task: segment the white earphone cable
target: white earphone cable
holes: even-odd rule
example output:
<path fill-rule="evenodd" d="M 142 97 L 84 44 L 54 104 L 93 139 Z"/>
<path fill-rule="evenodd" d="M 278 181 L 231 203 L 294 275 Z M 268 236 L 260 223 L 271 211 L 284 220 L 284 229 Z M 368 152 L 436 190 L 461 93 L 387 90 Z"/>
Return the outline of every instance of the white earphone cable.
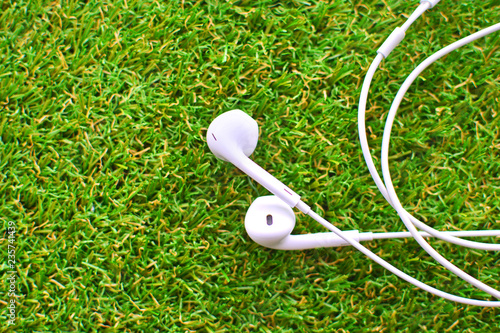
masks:
<path fill-rule="evenodd" d="M 457 238 L 440 232 L 426 225 L 419 221 L 406 211 L 400 204 L 391 182 L 388 170 L 388 145 L 390 137 L 390 128 L 394 119 L 397 109 L 406 91 L 418 74 L 433 62 L 448 53 L 457 48 L 483 36 L 498 30 L 493 26 L 473 35 L 465 38 L 443 49 L 422 63 L 420 71 L 415 70 L 405 83 L 398 94 L 393 104 L 394 109 L 390 125 L 389 118 L 386 124 L 386 130 L 384 133 L 384 139 L 386 144 L 385 151 L 383 145 L 382 163 L 384 172 L 384 167 L 386 167 L 384 177 L 387 186 L 393 188 L 387 190 L 379 176 L 372 159 L 367 142 L 365 122 L 366 103 L 370 84 L 374 74 L 384 56 L 379 53 L 370 67 L 364 81 L 360 98 L 358 117 L 358 125 L 361 144 L 364 157 L 370 172 L 378 188 L 389 203 L 395 208 L 412 235 L 426 251 L 444 266 L 461 278 L 482 290 L 500 299 L 500 292 L 490 287 L 457 268 L 438 253 L 425 241 L 415 228 L 414 223 L 430 234 L 441 239 L 457 244 L 476 248 L 489 249 L 500 249 L 500 244 L 489 244 L 469 241 Z M 391 270 L 386 266 L 387 262 L 383 261 L 385 267 L 397 275 L 410 282 L 407 278 L 399 274 L 396 274 L 394 270 L 401 272 L 391 265 Z M 423 13 L 427 8 L 423 9 L 421 4 L 415 12 Z M 411 17 L 412 22 L 419 16 L 414 13 Z M 437 289 L 432 288 L 433 291 L 423 288 L 428 291 L 434 293 Z M 410 24 L 406 24 L 402 27 L 408 28 Z M 461 302 L 469 299 L 461 298 Z M 493 306 L 491 302 L 487 302 L 489 306 Z M 360 249 L 350 242 L 354 246 Z"/>
<path fill-rule="evenodd" d="M 356 230 L 343 232 L 313 211 L 307 204 L 300 200 L 300 195 L 296 193 L 248 158 L 257 145 L 258 135 L 258 123 L 241 110 L 232 110 L 217 117 L 210 125 L 207 131 L 207 142 L 211 151 L 219 158 L 232 163 L 271 192 L 275 201 L 271 206 L 289 213 L 278 213 L 285 221 L 286 230 L 277 224 L 279 228 L 273 228 L 276 232 L 269 236 L 266 230 L 263 237 L 261 227 L 247 229 L 247 219 L 257 201 L 252 204 L 245 219 L 245 226 L 250 236 L 258 243 L 268 247 L 286 250 L 313 248 L 320 246 L 343 246 L 349 244 L 397 276 L 422 289 L 445 299 L 466 304 L 489 307 L 500 307 L 500 301 L 476 300 L 450 294 L 430 286 L 408 275 L 384 260 L 358 242 L 362 241 L 413 236 L 426 251 L 446 268 L 464 280 L 495 297 L 500 299 L 500 292 L 479 281 L 456 267 L 434 250 L 423 238 L 432 236 L 456 244 L 481 249 L 496 250 L 500 249 L 500 244 L 492 244 L 468 241 L 456 237 L 496 236 L 500 234 L 499 230 L 464 231 L 454 232 L 440 232 L 424 224 L 404 210 L 394 189 L 389 171 L 388 156 L 391 129 L 399 105 L 412 82 L 425 68 L 444 55 L 461 46 L 494 31 L 500 30 L 500 24 L 496 25 L 450 45 L 424 61 L 407 79 L 398 93 L 391 107 L 385 129 L 382 145 L 382 168 L 385 184 L 380 177 L 374 165 L 367 139 L 365 119 L 366 107 L 371 82 L 376 71 L 382 60 L 388 56 L 403 39 L 409 26 L 428 9 L 437 4 L 441 0 L 421 0 L 421 4 L 408 19 L 404 25 L 395 29 L 378 50 L 377 55 L 370 66 L 364 80 L 360 97 L 358 113 L 358 127 L 363 155 L 371 175 L 383 196 L 398 213 L 410 232 L 380 233 L 360 233 Z M 296 208 L 308 215 L 333 233 L 298 235 L 290 235 L 295 223 L 295 216 L 291 208 Z M 273 225 L 273 217 L 269 211 L 269 204 L 266 200 L 266 205 L 257 205 L 254 209 L 260 211 L 258 220 L 269 226 Z M 420 233 L 415 226 L 425 230 Z M 233 128 L 233 122 L 239 125 Z"/>
<path fill-rule="evenodd" d="M 391 131 L 397 110 L 406 92 L 412 83 L 424 69 L 443 56 L 456 49 L 486 35 L 494 32 L 500 30 L 500 23 L 492 26 L 458 41 L 444 48 L 428 58 L 417 67 L 404 82 L 397 95 L 391 107 L 385 126 L 382 144 L 382 171 L 385 183 L 392 205 L 400 215 L 401 219 L 420 246 L 442 265 L 455 274 L 471 284 L 500 299 L 500 292 L 490 287 L 469 275 L 454 265 L 442 256 L 429 245 L 419 233 L 408 217 L 409 213 L 403 208 L 395 191 L 390 174 L 388 156 Z M 438 231 L 425 225 L 424 230 L 432 234 L 440 234 Z M 495 246 L 500 248 L 500 244 L 494 244 Z M 422 222 L 417 225 L 424 225 Z"/>
<path fill-rule="evenodd" d="M 412 234 L 409 232 L 360 232 L 359 235 L 360 241 L 369 241 L 379 239 L 386 239 L 409 238 L 413 238 Z M 473 230 L 471 231 L 440 231 L 440 233 L 448 234 L 452 235 L 456 237 L 484 237 L 491 236 L 493 237 L 500 236 L 500 230 Z M 435 237 L 431 234 L 423 231 L 419 231 L 419 234 L 423 237 Z"/>
<path fill-rule="evenodd" d="M 386 200 L 388 202 L 392 205 L 392 200 L 388 193 L 384 183 L 380 177 L 373 161 L 367 139 L 365 122 L 366 106 L 370 83 L 376 70 L 384 57 L 379 53 L 373 61 L 366 75 L 363 85 L 360 98 L 358 110 L 358 129 L 362 151 L 366 163 L 370 173 L 379 190 Z M 465 247 L 483 250 L 500 251 L 500 244 L 495 244 L 472 241 L 461 239 L 447 234 L 443 234 L 420 221 L 409 213 L 407 211 L 406 214 L 413 224 L 419 228 L 431 234 L 435 237 L 448 242 Z M 438 56 L 440 51 L 431 57 Z M 452 47 L 455 43 L 448 46 Z M 456 43 L 463 41 L 461 40 Z M 444 50 L 449 47 L 442 49 Z"/>

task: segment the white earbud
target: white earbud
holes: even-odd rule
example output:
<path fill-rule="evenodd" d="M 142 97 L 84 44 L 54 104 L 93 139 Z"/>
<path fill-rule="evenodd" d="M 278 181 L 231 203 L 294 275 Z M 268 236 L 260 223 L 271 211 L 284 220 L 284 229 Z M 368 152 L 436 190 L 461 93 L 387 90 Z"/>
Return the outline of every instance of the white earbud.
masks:
<path fill-rule="evenodd" d="M 334 247 L 348 245 L 348 243 L 333 233 L 319 233 L 295 235 L 291 234 L 295 226 L 295 215 L 292 209 L 278 197 L 274 196 L 264 196 L 256 199 L 252 204 L 248 210 L 245 219 L 245 228 L 250 238 L 257 243 L 265 247 L 280 250 L 299 250 L 323 247 Z M 359 232 L 356 230 L 344 232 L 359 242 Z"/>
<path fill-rule="evenodd" d="M 207 142 L 210 149 L 216 157 L 232 163 L 238 168 L 263 186 L 272 193 L 277 196 L 291 207 L 296 207 L 305 213 L 309 212 L 309 207 L 300 201 L 300 196 L 270 174 L 249 158 L 256 147 L 258 139 L 258 125 L 256 121 L 241 110 L 233 110 L 224 113 L 213 120 L 207 131 Z"/>
<path fill-rule="evenodd" d="M 233 110 L 224 113 L 215 118 L 210 125 L 207 132 L 207 142 L 210 149 L 217 158 L 230 162 L 240 159 L 242 154 L 248 157 L 252 154 L 256 147 L 258 142 L 259 131 L 257 122 L 251 117 L 241 110 Z"/>

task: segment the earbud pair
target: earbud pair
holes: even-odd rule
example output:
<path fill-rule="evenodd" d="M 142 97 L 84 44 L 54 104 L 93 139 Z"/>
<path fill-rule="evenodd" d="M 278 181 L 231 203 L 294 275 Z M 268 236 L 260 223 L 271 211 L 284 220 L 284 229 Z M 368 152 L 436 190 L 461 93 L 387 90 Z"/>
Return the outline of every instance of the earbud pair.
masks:
<path fill-rule="evenodd" d="M 401 278 L 426 291 L 452 301 L 474 305 L 500 307 L 500 302 L 493 302 L 470 299 L 446 293 L 419 281 L 390 264 L 359 243 L 361 241 L 386 238 L 399 238 L 413 236 L 413 234 L 404 232 L 371 234 L 371 232 L 360 233 L 356 230 L 352 231 L 342 231 L 317 214 L 301 200 L 299 195 L 294 192 L 255 163 L 249 157 L 256 147 L 258 139 L 258 125 L 251 117 L 239 110 L 234 110 L 225 113 L 216 118 L 209 127 L 207 133 L 207 142 L 212 152 L 219 158 L 230 162 L 272 192 L 275 196 L 266 196 L 256 199 L 252 204 L 247 212 L 245 219 L 245 227 L 249 236 L 256 242 L 265 247 L 281 250 L 298 250 L 323 247 L 351 245 L 376 262 Z M 295 235 L 291 234 L 295 225 L 295 214 L 291 208 L 296 207 L 332 232 L 324 233 Z M 496 297 L 500 298 L 500 292 L 469 276 L 468 282 Z M 478 234 L 471 234 L 468 236 L 479 236 L 485 231 L 479 231 Z M 430 235 L 419 233 L 422 238 Z M 458 275 L 463 278 L 464 274 Z"/>
<path fill-rule="evenodd" d="M 210 125 L 207 132 L 207 140 L 210 150 L 220 159 L 230 162 L 274 194 L 273 196 L 266 196 L 257 198 L 248 209 L 245 219 L 245 228 L 250 238 L 257 243 L 265 247 L 282 250 L 298 250 L 322 247 L 347 246 L 349 244 L 333 233 L 321 233 L 294 235 L 291 234 L 295 226 L 295 215 L 292 208 L 297 208 L 306 214 L 310 211 L 310 207 L 300 200 L 300 196 L 249 158 L 257 146 L 259 131 L 257 122 L 241 110 L 232 110 L 218 116 Z M 345 232 L 358 241 L 358 230 Z"/>

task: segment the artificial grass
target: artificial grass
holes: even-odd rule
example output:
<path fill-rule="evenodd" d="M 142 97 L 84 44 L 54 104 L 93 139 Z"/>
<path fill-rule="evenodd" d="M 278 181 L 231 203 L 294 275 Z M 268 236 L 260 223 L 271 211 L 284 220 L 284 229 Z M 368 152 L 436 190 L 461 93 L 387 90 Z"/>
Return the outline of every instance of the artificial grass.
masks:
<path fill-rule="evenodd" d="M 86 2 L 2 2 L 0 20 L 0 218 L 6 231 L 9 220 L 17 224 L 17 265 L 19 297 L 16 326 L 7 327 L 7 295 L 1 299 L 2 331 L 197 332 L 416 332 L 500 332 L 497 309 L 460 305 L 434 297 L 395 277 L 351 248 L 282 252 L 259 247 L 248 238 L 242 225 L 245 212 L 253 199 L 268 192 L 233 167 L 216 159 L 205 146 L 205 130 L 214 117 L 235 107 L 246 111 L 259 121 L 261 140 L 252 158 L 302 195 L 305 201 L 344 230 L 358 228 L 363 231 L 404 230 L 396 214 L 378 193 L 363 161 L 357 137 L 357 103 L 362 80 L 377 47 L 415 8 L 417 1 L 291 1 L 284 3 L 272 1 L 121 1 L 106 3 L 91 0 Z M 391 166 L 398 193 L 407 209 L 440 230 L 500 228 L 498 183 L 500 38 L 497 33 L 455 52 L 431 67 L 410 90 L 399 112 L 393 133 Z M 493 0 L 470 2 L 444 1 L 412 26 L 404 42 L 383 63 L 372 84 L 367 122 L 374 153 L 378 156 L 384 120 L 392 98 L 410 70 L 435 51 L 461 37 L 498 22 L 500 2 Z M 487 295 L 461 282 L 438 265 L 411 239 L 370 242 L 368 247 L 409 274 L 432 285 L 463 296 L 488 299 Z M 430 241 L 448 259 L 496 288 L 500 277 L 499 254 L 460 248 L 437 241 Z M 325 231 L 309 219 L 299 214 L 296 233 Z M 7 234 L 2 237 L 2 291 L 6 291 Z"/>

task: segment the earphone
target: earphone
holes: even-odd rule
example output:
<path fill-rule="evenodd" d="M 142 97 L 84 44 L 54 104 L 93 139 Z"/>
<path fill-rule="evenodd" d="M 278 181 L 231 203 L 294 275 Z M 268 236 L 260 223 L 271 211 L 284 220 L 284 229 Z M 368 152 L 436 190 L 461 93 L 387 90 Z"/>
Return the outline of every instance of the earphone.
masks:
<path fill-rule="evenodd" d="M 500 244 L 489 244 L 464 240 L 456 237 L 470 236 L 500 236 L 500 230 L 460 232 L 441 232 L 429 227 L 409 214 L 400 203 L 391 180 L 388 165 L 388 149 L 392 124 L 399 105 L 406 91 L 413 81 L 425 68 L 444 55 L 472 41 L 499 30 L 500 24 L 494 25 L 479 32 L 458 41 L 439 51 L 419 65 L 407 79 L 396 96 L 388 116 L 382 147 L 382 158 L 383 182 L 376 170 L 367 143 L 364 118 L 370 83 L 381 61 L 388 56 L 403 39 L 409 26 L 428 9 L 434 7 L 440 0 L 424 0 L 402 27 L 395 29 L 379 49 L 376 57 L 366 75 L 361 92 L 358 117 L 359 134 L 364 157 L 370 172 L 378 188 L 386 199 L 396 210 L 409 231 L 408 233 L 360 233 L 356 230 L 350 231 L 342 231 L 317 214 L 306 204 L 302 201 L 300 195 L 293 191 L 254 162 L 249 157 L 256 148 L 258 139 L 258 126 L 255 120 L 240 110 L 229 111 L 217 117 L 210 125 L 207 131 L 207 142 L 211 151 L 219 158 L 230 162 L 270 191 L 274 195 L 259 198 L 254 201 L 247 212 L 245 219 L 245 228 L 251 239 L 263 246 L 279 250 L 296 250 L 321 247 L 351 245 L 396 275 L 422 289 L 446 299 L 466 304 L 494 307 L 500 307 L 500 301 L 484 301 L 466 298 L 450 294 L 429 286 L 404 273 L 376 255 L 361 244 L 361 241 L 384 238 L 412 237 L 439 263 L 464 280 L 495 297 L 500 299 L 500 292 L 481 282 L 459 269 L 433 249 L 423 238 L 431 236 L 459 245 L 478 249 L 499 250 Z M 295 224 L 295 217 L 292 208 L 296 208 L 327 228 L 331 233 L 296 235 L 291 234 Z M 415 226 L 424 231 L 418 233 Z"/>

